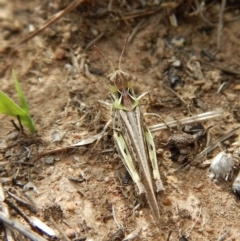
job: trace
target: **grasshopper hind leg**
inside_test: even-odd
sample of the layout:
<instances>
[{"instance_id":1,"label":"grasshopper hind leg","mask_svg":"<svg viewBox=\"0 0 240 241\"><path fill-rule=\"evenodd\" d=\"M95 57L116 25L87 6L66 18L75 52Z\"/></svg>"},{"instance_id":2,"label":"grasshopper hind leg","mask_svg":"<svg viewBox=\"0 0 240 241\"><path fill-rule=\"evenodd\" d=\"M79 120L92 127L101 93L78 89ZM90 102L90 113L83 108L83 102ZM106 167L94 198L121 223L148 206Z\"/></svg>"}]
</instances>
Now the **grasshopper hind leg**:
<instances>
[{"instance_id":1,"label":"grasshopper hind leg","mask_svg":"<svg viewBox=\"0 0 240 241\"><path fill-rule=\"evenodd\" d=\"M149 129L146 129L145 134L147 141L147 146L152 167L153 171L153 177L155 181L157 190L157 192L165 190L161 179L159 171L157 162L156 151L152 135Z\"/></svg>"},{"instance_id":2,"label":"grasshopper hind leg","mask_svg":"<svg viewBox=\"0 0 240 241\"><path fill-rule=\"evenodd\" d=\"M114 136L116 143L116 145L120 152L122 156L122 160L126 168L132 179L136 185L137 186L139 195L146 193L145 187L144 186L142 182L134 165L133 161L126 144L124 139L123 136L116 131L114 131Z\"/></svg>"}]
</instances>

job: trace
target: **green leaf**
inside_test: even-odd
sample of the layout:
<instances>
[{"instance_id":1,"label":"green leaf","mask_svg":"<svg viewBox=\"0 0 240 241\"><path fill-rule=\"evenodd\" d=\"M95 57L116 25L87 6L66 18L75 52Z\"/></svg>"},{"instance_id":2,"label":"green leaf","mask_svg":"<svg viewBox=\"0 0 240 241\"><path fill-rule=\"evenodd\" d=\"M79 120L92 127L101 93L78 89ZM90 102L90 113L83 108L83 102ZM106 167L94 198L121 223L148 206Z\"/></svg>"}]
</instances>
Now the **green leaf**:
<instances>
[{"instance_id":1,"label":"green leaf","mask_svg":"<svg viewBox=\"0 0 240 241\"><path fill-rule=\"evenodd\" d=\"M4 93L1 90L0 92L0 111L1 113L16 117L17 116L22 116L26 115L25 111L18 106L15 102Z\"/></svg>"},{"instance_id":2,"label":"green leaf","mask_svg":"<svg viewBox=\"0 0 240 241\"><path fill-rule=\"evenodd\" d=\"M20 99L22 108L14 102L11 98L1 91L0 92L0 113L15 117L19 116L21 123L29 129L31 133L35 133L36 131L34 123L29 114L29 110L28 107L27 102L22 91L19 83L16 76L15 72L13 70L13 76L15 83L16 89L18 93L19 99Z\"/></svg>"},{"instance_id":3,"label":"green leaf","mask_svg":"<svg viewBox=\"0 0 240 241\"><path fill-rule=\"evenodd\" d=\"M0 92L0 113L15 117L19 116L19 117L21 121L30 131L32 133L36 132L35 126L34 123L29 115L21 108L9 97L4 93L1 90Z\"/></svg>"},{"instance_id":4,"label":"green leaf","mask_svg":"<svg viewBox=\"0 0 240 241\"><path fill-rule=\"evenodd\" d=\"M35 125L31 117L27 114L23 115L25 116L20 116L20 119L23 124L29 129L31 133L35 133L36 131Z\"/></svg>"},{"instance_id":5,"label":"green leaf","mask_svg":"<svg viewBox=\"0 0 240 241\"><path fill-rule=\"evenodd\" d=\"M28 105L23 93L18 80L16 74L14 70L13 69L12 73L14 80L16 89L18 93L18 94L21 104L22 109L29 115L29 110Z\"/></svg>"}]
</instances>

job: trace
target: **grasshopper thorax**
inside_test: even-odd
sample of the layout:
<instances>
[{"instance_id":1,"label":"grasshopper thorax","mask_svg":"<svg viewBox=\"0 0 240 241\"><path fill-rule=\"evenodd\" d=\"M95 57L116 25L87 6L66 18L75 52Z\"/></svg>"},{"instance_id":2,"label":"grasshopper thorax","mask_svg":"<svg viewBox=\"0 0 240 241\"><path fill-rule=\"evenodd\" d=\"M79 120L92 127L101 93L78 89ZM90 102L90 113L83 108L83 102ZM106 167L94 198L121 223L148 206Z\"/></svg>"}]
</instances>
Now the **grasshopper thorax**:
<instances>
[{"instance_id":1,"label":"grasshopper thorax","mask_svg":"<svg viewBox=\"0 0 240 241\"><path fill-rule=\"evenodd\" d=\"M138 104L138 100L135 96L130 82L130 78L129 74L124 72L120 70L116 70L113 74L110 75L110 79L113 83L113 86L111 87L111 91L113 95L114 101L114 108L116 109L120 109L128 111L132 111Z\"/></svg>"}]
</instances>

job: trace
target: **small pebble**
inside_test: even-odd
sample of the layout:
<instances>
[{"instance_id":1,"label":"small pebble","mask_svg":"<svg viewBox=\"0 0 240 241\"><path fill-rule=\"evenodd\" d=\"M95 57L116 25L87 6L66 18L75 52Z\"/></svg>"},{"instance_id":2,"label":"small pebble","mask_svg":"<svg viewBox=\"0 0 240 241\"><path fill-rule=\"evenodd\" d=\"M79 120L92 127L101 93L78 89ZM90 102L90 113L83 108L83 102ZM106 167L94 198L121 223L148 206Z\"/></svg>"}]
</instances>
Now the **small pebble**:
<instances>
[{"instance_id":1,"label":"small pebble","mask_svg":"<svg viewBox=\"0 0 240 241\"><path fill-rule=\"evenodd\" d=\"M65 232L66 236L70 238L74 238L75 236L75 230L70 228L68 229L66 229Z\"/></svg>"},{"instance_id":2,"label":"small pebble","mask_svg":"<svg viewBox=\"0 0 240 241\"><path fill-rule=\"evenodd\" d=\"M171 219L173 222L178 222L180 218L179 217L178 215L173 215Z\"/></svg>"},{"instance_id":3,"label":"small pebble","mask_svg":"<svg viewBox=\"0 0 240 241\"><path fill-rule=\"evenodd\" d=\"M240 90L240 84L236 84L238 85L235 85L234 89L236 90Z\"/></svg>"},{"instance_id":4,"label":"small pebble","mask_svg":"<svg viewBox=\"0 0 240 241\"><path fill-rule=\"evenodd\" d=\"M168 176L167 178L169 183L178 183L178 178L174 176Z\"/></svg>"},{"instance_id":5,"label":"small pebble","mask_svg":"<svg viewBox=\"0 0 240 241\"><path fill-rule=\"evenodd\" d=\"M63 38L65 42L69 42L68 41L71 37L71 33L69 32L67 32L63 34Z\"/></svg>"},{"instance_id":6,"label":"small pebble","mask_svg":"<svg viewBox=\"0 0 240 241\"><path fill-rule=\"evenodd\" d=\"M170 44L174 47L179 47L177 48L183 47L186 42L186 38L182 36L177 36L175 37L170 40Z\"/></svg>"},{"instance_id":7,"label":"small pebble","mask_svg":"<svg viewBox=\"0 0 240 241\"><path fill-rule=\"evenodd\" d=\"M213 179L223 178L226 180L228 180L228 178L233 169L234 164L234 160L231 154L229 153L221 152L213 158L210 167L210 178Z\"/></svg>"},{"instance_id":8,"label":"small pebble","mask_svg":"<svg viewBox=\"0 0 240 241\"><path fill-rule=\"evenodd\" d=\"M205 228L206 232L211 233L213 233L213 228L212 228L208 225L206 225Z\"/></svg>"},{"instance_id":9,"label":"small pebble","mask_svg":"<svg viewBox=\"0 0 240 241\"><path fill-rule=\"evenodd\" d=\"M201 189L202 188L204 184L202 183L200 183L193 188L197 189Z\"/></svg>"},{"instance_id":10,"label":"small pebble","mask_svg":"<svg viewBox=\"0 0 240 241\"><path fill-rule=\"evenodd\" d=\"M105 177L104 180L105 182L109 182L109 177Z\"/></svg>"},{"instance_id":11,"label":"small pebble","mask_svg":"<svg viewBox=\"0 0 240 241\"><path fill-rule=\"evenodd\" d=\"M163 204L167 206L171 206L172 204L172 203L171 199L167 196L163 199Z\"/></svg>"},{"instance_id":12,"label":"small pebble","mask_svg":"<svg viewBox=\"0 0 240 241\"><path fill-rule=\"evenodd\" d=\"M142 231L146 231L147 230L147 226L143 226L145 227L142 227Z\"/></svg>"},{"instance_id":13,"label":"small pebble","mask_svg":"<svg viewBox=\"0 0 240 241\"><path fill-rule=\"evenodd\" d=\"M231 102L236 101L237 97L238 96L232 93L225 93L225 97L226 95L227 100Z\"/></svg>"},{"instance_id":14,"label":"small pebble","mask_svg":"<svg viewBox=\"0 0 240 241\"><path fill-rule=\"evenodd\" d=\"M7 148L7 145L5 140L0 140L0 149L4 149ZM0 155L0 159L3 159L2 155Z\"/></svg>"},{"instance_id":15,"label":"small pebble","mask_svg":"<svg viewBox=\"0 0 240 241\"><path fill-rule=\"evenodd\" d=\"M92 34L96 37L99 35L98 31L96 29L92 28L91 30Z\"/></svg>"},{"instance_id":16,"label":"small pebble","mask_svg":"<svg viewBox=\"0 0 240 241\"><path fill-rule=\"evenodd\" d=\"M75 209L75 204L72 202L68 202L66 205L66 210L73 212Z\"/></svg>"},{"instance_id":17,"label":"small pebble","mask_svg":"<svg viewBox=\"0 0 240 241\"><path fill-rule=\"evenodd\" d=\"M74 25L71 29L72 32L78 32L79 30L79 29L77 25Z\"/></svg>"},{"instance_id":18,"label":"small pebble","mask_svg":"<svg viewBox=\"0 0 240 241\"><path fill-rule=\"evenodd\" d=\"M50 165L54 163L55 158L52 156L48 156L50 157L45 158L45 160L44 160L46 164L49 164Z\"/></svg>"},{"instance_id":19,"label":"small pebble","mask_svg":"<svg viewBox=\"0 0 240 241\"><path fill-rule=\"evenodd\" d=\"M9 141L11 141L16 140L19 136L19 132L15 131L17 132L13 132L9 134L8 134L6 139Z\"/></svg>"},{"instance_id":20,"label":"small pebble","mask_svg":"<svg viewBox=\"0 0 240 241\"><path fill-rule=\"evenodd\" d=\"M55 51L54 55L57 60L61 60L65 58L65 50L63 48L59 47L55 50Z\"/></svg>"},{"instance_id":21,"label":"small pebble","mask_svg":"<svg viewBox=\"0 0 240 241\"><path fill-rule=\"evenodd\" d=\"M68 169L68 173L71 173L71 175L74 171L74 169L69 167Z\"/></svg>"}]
</instances>

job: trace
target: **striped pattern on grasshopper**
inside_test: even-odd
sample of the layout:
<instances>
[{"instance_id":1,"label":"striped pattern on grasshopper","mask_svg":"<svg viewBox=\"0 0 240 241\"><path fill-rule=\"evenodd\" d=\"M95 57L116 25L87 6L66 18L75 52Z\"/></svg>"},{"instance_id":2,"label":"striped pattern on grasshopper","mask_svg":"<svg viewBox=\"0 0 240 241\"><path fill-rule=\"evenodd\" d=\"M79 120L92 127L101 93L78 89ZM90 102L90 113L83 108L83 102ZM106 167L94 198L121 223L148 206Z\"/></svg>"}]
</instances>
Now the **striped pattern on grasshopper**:
<instances>
[{"instance_id":1,"label":"striped pattern on grasshopper","mask_svg":"<svg viewBox=\"0 0 240 241\"><path fill-rule=\"evenodd\" d=\"M119 154L125 166L132 178L138 189L139 195L144 193L151 209L155 222L160 222L160 214L159 207L157 202L153 185L153 178L155 181L157 192L164 190L158 167L155 147L152 135L145 123L144 118L139 106L139 99L147 93L145 93L137 98L134 93L133 89L131 85L129 75L126 73L120 70L120 61L119 63L119 70L114 71L109 78L113 83L111 90L114 103L112 107L112 117L114 137L115 143Z\"/></svg>"},{"instance_id":2,"label":"striped pattern on grasshopper","mask_svg":"<svg viewBox=\"0 0 240 241\"><path fill-rule=\"evenodd\" d=\"M148 93L145 93L138 97L135 96L130 80L130 76L121 70L121 61L126 45L128 38L127 36L119 61L119 68L115 72L113 65L109 59L101 53L99 49L95 46L97 50L104 58L108 60L112 67L113 72L110 76L110 81L113 83L111 89L113 102L112 109L112 120L108 122L104 128L103 132L99 135L98 140L101 138L107 127L112 121L113 125L113 134L115 143L120 157L138 189L138 194L140 195L144 193L149 204L154 219L158 224L160 220L160 214L159 207L157 202L153 185L153 178L155 181L157 192L164 190L158 167L155 147L152 135L145 123L144 118L139 106L139 100Z\"/></svg>"}]
</instances>

